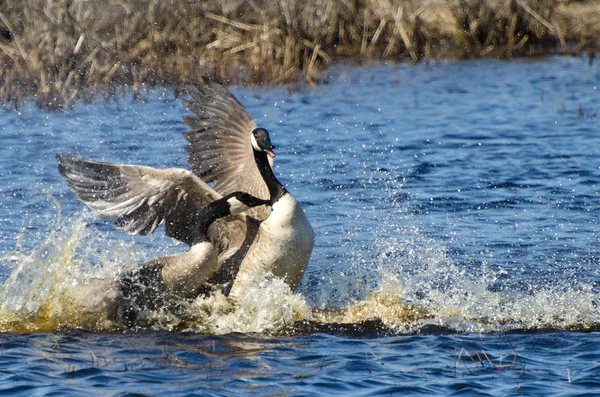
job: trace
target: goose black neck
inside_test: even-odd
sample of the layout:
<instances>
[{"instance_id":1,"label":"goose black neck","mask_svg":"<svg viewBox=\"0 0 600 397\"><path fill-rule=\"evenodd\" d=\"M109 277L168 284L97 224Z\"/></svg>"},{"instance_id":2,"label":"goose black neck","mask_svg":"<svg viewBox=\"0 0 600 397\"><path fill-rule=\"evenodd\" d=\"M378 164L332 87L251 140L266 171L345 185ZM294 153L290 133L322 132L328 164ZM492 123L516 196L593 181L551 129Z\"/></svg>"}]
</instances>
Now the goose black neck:
<instances>
[{"instance_id":1,"label":"goose black neck","mask_svg":"<svg viewBox=\"0 0 600 397\"><path fill-rule=\"evenodd\" d=\"M192 245L209 241L208 229L215 220L230 215L230 207L226 200L217 200L209 205L200 209L192 215L194 228L193 232Z\"/></svg>"},{"instance_id":2,"label":"goose black neck","mask_svg":"<svg viewBox=\"0 0 600 397\"><path fill-rule=\"evenodd\" d=\"M268 188L270 195L270 204L272 205L278 201L281 197L287 193L286 188L279 182L275 176L271 167L268 160L267 153L263 151L256 151L255 149L254 153L255 161L260 172Z\"/></svg>"}]
</instances>

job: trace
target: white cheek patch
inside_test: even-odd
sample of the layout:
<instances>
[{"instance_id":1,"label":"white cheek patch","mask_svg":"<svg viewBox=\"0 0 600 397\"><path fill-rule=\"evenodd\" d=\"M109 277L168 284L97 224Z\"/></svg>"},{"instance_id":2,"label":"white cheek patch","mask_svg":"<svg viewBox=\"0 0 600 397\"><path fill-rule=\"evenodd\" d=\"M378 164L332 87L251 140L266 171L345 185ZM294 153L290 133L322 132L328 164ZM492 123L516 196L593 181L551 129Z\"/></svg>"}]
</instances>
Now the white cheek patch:
<instances>
[{"instance_id":1,"label":"white cheek patch","mask_svg":"<svg viewBox=\"0 0 600 397\"><path fill-rule=\"evenodd\" d=\"M253 149L257 151L261 151L262 149L259 147L255 137L254 134L251 134L251 142Z\"/></svg>"},{"instance_id":2,"label":"white cheek patch","mask_svg":"<svg viewBox=\"0 0 600 397\"><path fill-rule=\"evenodd\" d=\"M235 197L232 197L227 200L230 206L230 214L232 215L236 215L245 211L249 209L249 207L244 204L244 203L240 201Z\"/></svg>"}]
</instances>

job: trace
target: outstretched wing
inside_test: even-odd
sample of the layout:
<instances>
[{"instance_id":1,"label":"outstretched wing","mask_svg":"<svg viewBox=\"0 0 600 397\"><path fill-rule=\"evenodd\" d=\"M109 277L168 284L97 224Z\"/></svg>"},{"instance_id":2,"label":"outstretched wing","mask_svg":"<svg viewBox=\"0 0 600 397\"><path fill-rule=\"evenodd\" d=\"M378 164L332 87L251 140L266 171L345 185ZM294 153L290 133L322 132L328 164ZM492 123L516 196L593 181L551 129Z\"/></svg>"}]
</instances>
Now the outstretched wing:
<instances>
[{"instance_id":1,"label":"outstretched wing","mask_svg":"<svg viewBox=\"0 0 600 397\"><path fill-rule=\"evenodd\" d=\"M83 202L106 218L116 218L115 225L129 233L136 234L148 234L153 232L162 222L166 220L166 232L168 236L187 242L188 228L193 227L188 221L188 215L222 197L190 171L176 168L160 169L136 165L113 164L82 159L70 154L59 154L57 157L59 170L71 188Z\"/></svg>"},{"instance_id":2,"label":"outstretched wing","mask_svg":"<svg viewBox=\"0 0 600 397\"><path fill-rule=\"evenodd\" d=\"M183 102L194 115L183 116L183 119L190 129L183 134L190 143L185 148L189 155L188 160L193 172L206 182L214 184L214 189L223 195L238 191L243 191L263 199L269 199L269 191L256 165L251 144L251 133L256 127L256 123L246 110L228 90L212 80L205 79L202 85L187 88L190 99ZM271 212L269 207L257 207L248 213L262 220Z\"/></svg>"}]
</instances>

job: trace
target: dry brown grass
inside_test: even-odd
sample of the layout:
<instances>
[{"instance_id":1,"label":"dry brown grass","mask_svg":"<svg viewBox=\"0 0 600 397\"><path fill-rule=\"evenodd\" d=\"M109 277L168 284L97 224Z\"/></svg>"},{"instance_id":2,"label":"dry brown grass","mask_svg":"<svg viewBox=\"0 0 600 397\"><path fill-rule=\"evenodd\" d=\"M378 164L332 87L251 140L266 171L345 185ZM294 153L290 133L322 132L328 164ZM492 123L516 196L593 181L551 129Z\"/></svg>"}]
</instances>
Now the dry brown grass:
<instances>
[{"instance_id":1,"label":"dry brown grass","mask_svg":"<svg viewBox=\"0 0 600 397\"><path fill-rule=\"evenodd\" d=\"M548 53L594 51L599 47L600 27L600 4L596 2L563 2L551 0L308 0L303 2L292 0L267 1L263 0L25 0L18 2L0 0L0 98L5 108L16 107L33 94L40 107L58 109L69 106L75 99L90 99L99 93L110 95L120 86L128 86L136 97L146 88L161 84L172 85L178 93L187 84L206 74L222 81L234 81L255 84L277 84L304 81L314 84L325 65L339 58L414 60L433 57L506 57Z\"/></svg>"}]
</instances>

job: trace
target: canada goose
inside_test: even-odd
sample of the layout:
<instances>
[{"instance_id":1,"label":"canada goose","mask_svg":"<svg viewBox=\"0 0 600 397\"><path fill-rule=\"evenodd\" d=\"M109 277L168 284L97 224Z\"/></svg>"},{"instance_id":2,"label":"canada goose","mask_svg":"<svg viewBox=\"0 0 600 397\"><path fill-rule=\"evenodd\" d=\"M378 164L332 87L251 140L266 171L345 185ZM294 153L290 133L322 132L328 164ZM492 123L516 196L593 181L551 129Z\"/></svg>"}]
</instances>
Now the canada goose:
<instances>
[{"instance_id":1,"label":"canada goose","mask_svg":"<svg viewBox=\"0 0 600 397\"><path fill-rule=\"evenodd\" d=\"M183 134L190 143L186 148L189 162L194 172L207 182L214 183L215 190L222 194L239 190L270 201L270 207L255 208L247 212L261 221L256 237L242 261L231 285L230 296L236 298L247 279L269 275L282 278L293 291L301 281L314 245L314 232L299 203L277 179L273 173L272 160L275 156L267 129L257 128L255 122L245 109L227 89L211 80L205 80L203 85L187 89L192 99L184 102L196 116L184 116L184 120L191 129Z\"/></svg>"},{"instance_id":2,"label":"canada goose","mask_svg":"<svg viewBox=\"0 0 600 397\"><path fill-rule=\"evenodd\" d=\"M59 171L66 180L69 187L75 192L79 199L105 218L117 218L114 226L132 234L150 234L164 221L166 235L177 239L193 247L198 237L198 218L194 214L202 214L206 207L224 198L190 171L176 168L159 169L138 165L109 163L83 159L70 154L59 154L57 158ZM207 233L217 255L217 267L234 268L240 263L258 230L258 224L245 216L232 214L231 216L219 218L210 224ZM223 270L218 275L226 282L233 277ZM191 249L178 259L185 257L192 260L196 249Z\"/></svg>"},{"instance_id":3,"label":"canada goose","mask_svg":"<svg viewBox=\"0 0 600 397\"><path fill-rule=\"evenodd\" d=\"M224 292L238 295L244 279L271 274L284 279L293 291L300 282L314 245L314 232L299 203L274 176L272 168L273 148L267 130L257 127L255 121L229 91L217 83L207 79L203 85L187 89L191 99L185 101L187 108L195 114L183 117L190 129L183 134L190 143L186 148L192 171L177 168L159 169L137 165L114 164L85 160L69 154L58 154L59 170L81 200L104 217L117 219L114 225L130 233L151 234L164 220L166 234L192 246L194 224L189 215L233 192L242 191L269 202L271 206L257 206L248 210L245 216L234 216L218 219L209 227L209 239L213 244L218 256L217 270L208 283L225 285Z\"/></svg>"},{"instance_id":4,"label":"canada goose","mask_svg":"<svg viewBox=\"0 0 600 397\"><path fill-rule=\"evenodd\" d=\"M217 253L209 238L209 227L215 220L240 213L252 207L268 204L267 200L258 199L243 192L234 192L189 215L190 222L193 226L189 240L191 246L188 251L159 257L141 264L134 269L121 274L115 279L101 279L93 280L83 287L77 287L72 290L71 298L83 316L105 313L108 319L120 322L130 327L136 324L139 312L149 310L165 310L180 315L185 314L185 301L195 298L205 282L212 274L217 266Z\"/></svg>"},{"instance_id":5,"label":"canada goose","mask_svg":"<svg viewBox=\"0 0 600 397\"><path fill-rule=\"evenodd\" d=\"M259 145L268 148L264 150L254 150L255 161L261 175L269 190L271 212L267 218L261 222L256 237L240 265L229 294L233 298L237 297L244 282L251 278L259 276L270 275L281 278L294 290L300 282L307 264L314 245L314 232L299 203L276 178L268 160L267 155L274 157L268 133L265 129L257 128L252 132L252 141L253 147L258 147L258 142L263 142Z\"/></svg>"},{"instance_id":6,"label":"canada goose","mask_svg":"<svg viewBox=\"0 0 600 397\"><path fill-rule=\"evenodd\" d=\"M231 215L235 215L257 206L268 204L268 201L256 198L246 193L240 192L234 192L206 206L190 216L190 222L194 225L190 239L191 248L187 251L159 257L143 263L139 267L120 276L117 283L118 293L111 296L117 296L115 302L116 306L112 313L128 326L134 325L137 314L140 310L155 310L162 307L173 309L177 309L182 299L187 300L195 298L199 293L202 287L217 269L218 262L217 253L209 237L209 227L215 220Z\"/></svg>"}]
</instances>

